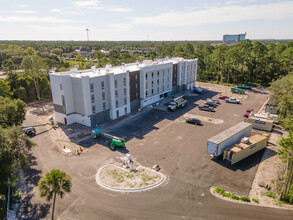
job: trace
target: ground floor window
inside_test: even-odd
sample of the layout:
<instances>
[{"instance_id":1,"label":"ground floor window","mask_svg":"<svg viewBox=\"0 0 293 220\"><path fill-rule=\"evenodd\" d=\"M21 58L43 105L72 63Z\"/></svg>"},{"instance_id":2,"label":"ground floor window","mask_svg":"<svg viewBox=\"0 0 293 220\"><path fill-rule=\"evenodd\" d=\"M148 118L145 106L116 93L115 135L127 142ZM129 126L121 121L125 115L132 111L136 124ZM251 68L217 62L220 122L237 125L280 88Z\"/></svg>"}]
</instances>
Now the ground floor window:
<instances>
[{"instance_id":1,"label":"ground floor window","mask_svg":"<svg viewBox=\"0 0 293 220\"><path fill-rule=\"evenodd\" d=\"M119 110L116 110L116 118L119 118Z\"/></svg>"},{"instance_id":2,"label":"ground floor window","mask_svg":"<svg viewBox=\"0 0 293 220\"><path fill-rule=\"evenodd\" d=\"M125 107L125 116L127 113L127 107Z\"/></svg>"}]
</instances>

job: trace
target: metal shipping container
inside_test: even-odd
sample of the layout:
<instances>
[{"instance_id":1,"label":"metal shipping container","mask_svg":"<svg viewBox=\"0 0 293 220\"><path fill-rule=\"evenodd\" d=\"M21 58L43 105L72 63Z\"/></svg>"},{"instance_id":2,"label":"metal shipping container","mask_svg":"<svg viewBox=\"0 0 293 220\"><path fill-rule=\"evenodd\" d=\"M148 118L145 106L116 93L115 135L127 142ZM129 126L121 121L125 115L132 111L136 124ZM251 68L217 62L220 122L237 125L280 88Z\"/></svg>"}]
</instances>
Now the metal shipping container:
<instances>
[{"instance_id":1,"label":"metal shipping container","mask_svg":"<svg viewBox=\"0 0 293 220\"><path fill-rule=\"evenodd\" d=\"M252 125L249 123L244 122L240 122L232 127L207 140L207 152L213 156L216 157L222 154L226 148L231 146L239 142L243 137L247 137L251 135Z\"/></svg>"},{"instance_id":2,"label":"metal shipping container","mask_svg":"<svg viewBox=\"0 0 293 220\"><path fill-rule=\"evenodd\" d=\"M249 118L244 118L244 121L250 123L251 123L253 128L265 131L267 131L271 132L273 128L273 120L269 119L259 118L251 116L247 117Z\"/></svg>"},{"instance_id":3,"label":"metal shipping container","mask_svg":"<svg viewBox=\"0 0 293 220\"><path fill-rule=\"evenodd\" d=\"M232 165L255 153L261 150L267 146L267 141L268 143L269 136L264 134L263 135L257 134L256 135L249 137L247 143L243 143L235 144L233 147L225 149L223 156L223 160L227 160L231 162L231 166Z\"/></svg>"}]
</instances>

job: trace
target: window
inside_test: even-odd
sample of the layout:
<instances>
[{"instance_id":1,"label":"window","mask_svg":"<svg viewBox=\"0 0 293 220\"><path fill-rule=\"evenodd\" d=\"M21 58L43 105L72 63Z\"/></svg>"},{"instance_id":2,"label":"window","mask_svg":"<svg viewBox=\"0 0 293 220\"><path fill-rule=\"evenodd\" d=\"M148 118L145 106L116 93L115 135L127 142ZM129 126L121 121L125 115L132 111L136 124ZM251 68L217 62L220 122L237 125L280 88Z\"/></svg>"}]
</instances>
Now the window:
<instances>
[{"instance_id":1,"label":"window","mask_svg":"<svg viewBox=\"0 0 293 220\"><path fill-rule=\"evenodd\" d=\"M168 76L169 74L169 70L171 69L168 69Z\"/></svg>"},{"instance_id":2,"label":"window","mask_svg":"<svg viewBox=\"0 0 293 220\"><path fill-rule=\"evenodd\" d=\"M148 83L146 81L146 90L148 87Z\"/></svg>"},{"instance_id":3,"label":"window","mask_svg":"<svg viewBox=\"0 0 293 220\"><path fill-rule=\"evenodd\" d=\"M124 90L124 95L127 95L127 91L125 87Z\"/></svg>"},{"instance_id":4,"label":"window","mask_svg":"<svg viewBox=\"0 0 293 220\"><path fill-rule=\"evenodd\" d=\"M170 80L169 75L167 78L167 82L171 81Z\"/></svg>"},{"instance_id":5,"label":"window","mask_svg":"<svg viewBox=\"0 0 293 220\"><path fill-rule=\"evenodd\" d=\"M90 83L90 89L92 93L94 90L94 84L92 83Z\"/></svg>"},{"instance_id":6,"label":"window","mask_svg":"<svg viewBox=\"0 0 293 220\"><path fill-rule=\"evenodd\" d=\"M163 77L164 75L164 69L163 71Z\"/></svg>"},{"instance_id":7,"label":"window","mask_svg":"<svg viewBox=\"0 0 293 220\"><path fill-rule=\"evenodd\" d=\"M127 113L127 107L125 107L125 116Z\"/></svg>"},{"instance_id":8,"label":"window","mask_svg":"<svg viewBox=\"0 0 293 220\"><path fill-rule=\"evenodd\" d=\"M95 114L96 113L96 109L94 104L92 107L92 113Z\"/></svg>"},{"instance_id":9,"label":"window","mask_svg":"<svg viewBox=\"0 0 293 220\"><path fill-rule=\"evenodd\" d=\"M157 85L159 85L159 79L157 79Z\"/></svg>"},{"instance_id":10,"label":"window","mask_svg":"<svg viewBox=\"0 0 293 220\"><path fill-rule=\"evenodd\" d=\"M152 96L154 94L154 90L152 88Z\"/></svg>"},{"instance_id":11,"label":"window","mask_svg":"<svg viewBox=\"0 0 293 220\"><path fill-rule=\"evenodd\" d=\"M135 75L135 79L137 80L138 79L138 75Z\"/></svg>"},{"instance_id":12,"label":"window","mask_svg":"<svg viewBox=\"0 0 293 220\"><path fill-rule=\"evenodd\" d=\"M104 86L104 81L101 81L101 89L102 89L106 88Z\"/></svg>"},{"instance_id":13,"label":"window","mask_svg":"<svg viewBox=\"0 0 293 220\"><path fill-rule=\"evenodd\" d=\"M152 71L152 79L154 77L154 73Z\"/></svg>"},{"instance_id":14,"label":"window","mask_svg":"<svg viewBox=\"0 0 293 220\"><path fill-rule=\"evenodd\" d=\"M157 93L159 93L159 87L157 87Z\"/></svg>"},{"instance_id":15,"label":"window","mask_svg":"<svg viewBox=\"0 0 293 220\"><path fill-rule=\"evenodd\" d=\"M116 100L116 108L120 107L119 106L118 100Z\"/></svg>"},{"instance_id":16,"label":"window","mask_svg":"<svg viewBox=\"0 0 293 220\"><path fill-rule=\"evenodd\" d=\"M152 81L152 86L154 86L154 81Z\"/></svg>"},{"instance_id":17,"label":"window","mask_svg":"<svg viewBox=\"0 0 293 220\"><path fill-rule=\"evenodd\" d=\"M138 92L136 92L136 98L138 98Z\"/></svg>"},{"instance_id":18,"label":"window","mask_svg":"<svg viewBox=\"0 0 293 220\"><path fill-rule=\"evenodd\" d=\"M126 78L123 79L124 86L126 86Z\"/></svg>"},{"instance_id":19,"label":"window","mask_svg":"<svg viewBox=\"0 0 293 220\"><path fill-rule=\"evenodd\" d=\"M177 67L175 66L174 70L175 68L175 72Z\"/></svg>"},{"instance_id":20,"label":"window","mask_svg":"<svg viewBox=\"0 0 293 220\"><path fill-rule=\"evenodd\" d=\"M128 104L127 103L127 98L125 96L124 101L124 105Z\"/></svg>"},{"instance_id":21,"label":"window","mask_svg":"<svg viewBox=\"0 0 293 220\"><path fill-rule=\"evenodd\" d=\"M60 84L60 90L63 90L62 84Z\"/></svg>"},{"instance_id":22,"label":"window","mask_svg":"<svg viewBox=\"0 0 293 220\"><path fill-rule=\"evenodd\" d=\"M118 82L119 81L115 80L115 88L119 87L118 86Z\"/></svg>"},{"instance_id":23,"label":"window","mask_svg":"<svg viewBox=\"0 0 293 220\"><path fill-rule=\"evenodd\" d=\"M148 92L146 90L146 97L148 97Z\"/></svg>"},{"instance_id":24,"label":"window","mask_svg":"<svg viewBox=\"0 0 293 220\"><path fill-rule=\"evenodd\" d=\"M115 97L117 100L118 96L118 90L115 90Z\"/></svg>"},{"instance_id":25,"label":"window","mask_svg":"<svg viewBox=\"0 0 293 220\"><path fill-rule=\"evenodd\" d=\"M164 77L163 79L163 84L164 82Z\"/></svg>"},{"instance_id":26,"label":"window","mask_svg":"<svg viewBox=\"0 0 293 220\"><path fill-rule=\"evenodd\" d=\"M119 110L116 110L116 118L119 118Z\"/></svg>"},{"instance_id":27,"label":"window","mask_svg":"<svg viewBox=\"0 0 293 220\"><path fill-rule=\"evenodd\" d=\"M105 100L105 92L102 92L102 100Z\"/></svg>"},{"instance_id":28,"label":"window","mask_svg":"<svg viewBox=\"0 0 293 220\"><path fill-rule=\"evenodd\" d=\"M136 84L136 89L138 89L138 84Z\"/></svg>"},{"instance_id":29,"label":"window","mask_svg":"<svg viewBox=\"0 0 293 220\"><path fill-rule=\"evenodd\" d=\"M91 102L94 103L95 101L95 96L93 95L91 95Z\"/></svg>"},{"instance_id":30,"label":"window","mask_svg":"<svg viewBox=\"0 0 293 220\"><path fill-rule=\"evenodd\" d=\"M157 71L157 77L159 77L159 71Z\"/></svg>"},{"instance_id":31,"label":"window","mask_svg":"<svg viewBox=\"0 0 293 220\"><path fill-rule=\"evenodd\" d=\"M162 88L163 92L164 90L164 85Z\"/></svg>"},{"instance_id":32,"label":"window","mask_svg":"<svg viewBox=\"0 0 293 220\"><path fill-rule=\"evenodd\" d=\"M145 78L147 79L148 78L148 74L146 72Z\"/></svg>"},{"instance_id":33,"label":"window","mask_svg":"<svg viewBox=\"0 0 293 220\"><path fill-rule=\"evenodd\" d=\"M65 99L64 95L61 95L62 105L64 108L65 106Z\"/></svg>"},{"instance_id":34,"label":"window","mask_svg":"<svg viewBox=\"0 0 293 220\"><path fill-rule=\"evenodd\" d=\"M107 103L103 102L103 110L106 110L106 104Z\"/></svg>"}]
</instances>

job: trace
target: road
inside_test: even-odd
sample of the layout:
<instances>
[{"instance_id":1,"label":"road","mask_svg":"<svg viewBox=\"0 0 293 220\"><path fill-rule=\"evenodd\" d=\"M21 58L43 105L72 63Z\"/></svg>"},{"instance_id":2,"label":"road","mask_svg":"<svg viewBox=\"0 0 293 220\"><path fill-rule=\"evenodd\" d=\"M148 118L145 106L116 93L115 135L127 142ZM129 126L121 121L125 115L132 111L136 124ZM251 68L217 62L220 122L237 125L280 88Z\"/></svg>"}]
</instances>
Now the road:
<instances>
[{"instance_id":1,"label":"road","mask_svg":"<svg viewBox=\"0 0 293 220\"><path fill-rule=\"evenodd\" d=\"M84 146L90 146L87 153L80 156L67 156L61 153L51 139L52 132L45 132L47 128L39 128L42 133L31 139L39 145L32 150L32 166L26 170L28 180L30 184L32 197L27 201L30 206L28 216L34 218L49 218L51 209L50 205L43 198L39 198L36 185L41 176L51 169L56 168L66 171L72 178L72 191L62 199L57 198L55 213L59 219L228 219L267 219L293 219L293 211L233 203L216 198L210 194L209 187L213 185L225 188L244 195L248 195L253 180L263 151L257 153L233 166L224 161L212 159L206 152L206 140L211 137L243 120L243 113L246 108L259 109L266 99L267 95L255 93L249 93L247 98L242 105L229 104L223 102L214 113L199 111L196 105L204 103L204 99L217 95L214 91L207 91L204 95L196 97L188 97L188 106L175 112L169 112L158 110L152 110L144 116L131 121L125 122L122 126L109 129L111 133L126 139L127 150L111 152L106 146L98 144L84 143ZM167 181L161 186L152 190L138 193L119 193L100 188L95 181L96 172L103 165L116 161L127 152L131 153L132 157L143 166L151 167L155 164L159 164L163 172L167 177ZM223 120L223 124L217 124L205 122L203 126L196 126L185 123L185 113L192 115L199 115ZM31 118L27 118L26 123L30 123Z\"/></svg>"}]
</instances>

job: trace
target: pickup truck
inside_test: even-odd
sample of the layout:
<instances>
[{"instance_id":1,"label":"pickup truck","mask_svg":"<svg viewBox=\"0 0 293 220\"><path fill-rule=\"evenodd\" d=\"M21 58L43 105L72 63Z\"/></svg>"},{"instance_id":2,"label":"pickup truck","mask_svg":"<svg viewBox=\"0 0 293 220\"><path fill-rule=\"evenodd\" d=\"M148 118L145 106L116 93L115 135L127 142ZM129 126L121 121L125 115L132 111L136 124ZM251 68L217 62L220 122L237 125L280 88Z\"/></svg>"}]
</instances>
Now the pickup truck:
<instances>
[{"instance_id":1,"label":"pickup truck","mask_svg":"<svg viewBox=\"0 0 293 220\"><path fill-rule=\"evenodd\" d=\"M214 107L208 105L204 105L202 106L198 106L199 109L205 111L211 111L209 112L214 111Z\"/></svg>"},{"instance_id":2,"label":"pickup truck","mask_svg":"<svg viewBox=\"0 0 293 220\"><path fill-rule=\"evenodd\" d=\"M174 102L170 102L167 108L167 110L172 111L174 111L178 109L178 108L182 108L186 105L187 101L186 100L181 98L181 99L174 100Z\"/></svg>"},{"instance_id":3,"label":"pickup truck","mask_svg":"<svg viewBox=\"0 0 293 220\"><path fill-rule=\"evenodd\" d=\"M240 101L234 98L229 98L231 99L227 99L225 100L227 103L240 104Z\"/></svg>"}]
</instances>

